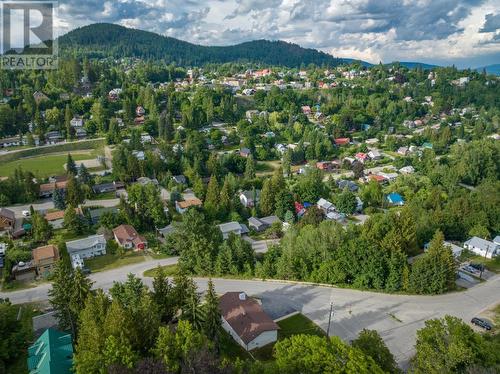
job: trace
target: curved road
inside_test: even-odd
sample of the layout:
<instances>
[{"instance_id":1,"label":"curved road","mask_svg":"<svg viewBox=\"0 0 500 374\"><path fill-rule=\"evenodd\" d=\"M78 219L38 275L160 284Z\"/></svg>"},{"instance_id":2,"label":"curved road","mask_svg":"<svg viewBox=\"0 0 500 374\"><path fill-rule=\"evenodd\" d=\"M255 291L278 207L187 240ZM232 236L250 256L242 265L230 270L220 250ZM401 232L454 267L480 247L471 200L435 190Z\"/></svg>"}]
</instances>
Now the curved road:
<instances>
[{"instance_id":1,"label":"curved road","mask_svg":"<svg viewBox=\"0 0 500 374\"><path fill-rule=\"evenodd\" d=\"M285 305L300 311L324 329L327 329L330 301L334 303L334 317L330 333L339 336L347 341L354 339L362 328L374 329L378 331L402 367L406 367L413 353L416 331L423 326L425 320L442 317L447 314L453 315L468 321L480 312L500 301L500 275L496 275L487 281L465 291L436 296L389 295L389 294L275 281L214 279L216 288L219 293L230 291L244 291L251 295L264 298L277 305ZM145 278L142 273L158 264L163 265L175 264L178 259L174 258L149 261L103 272L90 274L96 288L110 289L114 281L124 281L128 273L132 273L142 278L147 285L151 285L151 278ZM0 297L8 297L14 303L46 300L50 284L44 284L35 288L14 292L0 293ZM201 291L206 288L207 279L195 279Z\"/></svg>"}]
</instances>

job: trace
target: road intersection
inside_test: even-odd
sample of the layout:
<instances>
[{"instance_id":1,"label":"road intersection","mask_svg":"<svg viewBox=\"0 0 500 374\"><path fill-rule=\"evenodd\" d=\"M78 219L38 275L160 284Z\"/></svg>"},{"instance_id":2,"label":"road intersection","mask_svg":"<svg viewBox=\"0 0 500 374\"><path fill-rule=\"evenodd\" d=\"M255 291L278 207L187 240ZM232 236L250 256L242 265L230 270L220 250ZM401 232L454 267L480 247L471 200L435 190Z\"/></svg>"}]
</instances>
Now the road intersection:
<instances>
[{"instance_id":1,"label":"road intersection","mask_svg":"<svg viewBox=\"0 0 500 374\"><path fill-rule=\"evenodd\" d=\"M214 279L217 292L222 293L229 291L244 291L248 294L288 306L303 313L326 331L330 304L333 300L335 313L331 330L331 335L338 335L346 341L353 340L363 328L374 329L378 331L401 366L405 368L414 351L416 331L424 326L424 322L429 319L442 317L447 314L454 315L468 322L475 315L500 301L500 274L487 281L465 291L433 296L395 295L373 292L305 284L293 282L277 281L222 279ZM159 265L169 265L177 263L177 257L158 260L150 260L116 269L91 274L90 278L94 281L94 286L108 290L115 281L125 281L128 273L133 273L144 280L145 284L151 285L151 279L143 276L144 271ZM7 297L14 303L20 303L46 300L50 284L43 284L35 288L20 291L0 293L1 298ZM206 290L207 279L195 279L200 290Z\"/></svg>"}]
</instances>

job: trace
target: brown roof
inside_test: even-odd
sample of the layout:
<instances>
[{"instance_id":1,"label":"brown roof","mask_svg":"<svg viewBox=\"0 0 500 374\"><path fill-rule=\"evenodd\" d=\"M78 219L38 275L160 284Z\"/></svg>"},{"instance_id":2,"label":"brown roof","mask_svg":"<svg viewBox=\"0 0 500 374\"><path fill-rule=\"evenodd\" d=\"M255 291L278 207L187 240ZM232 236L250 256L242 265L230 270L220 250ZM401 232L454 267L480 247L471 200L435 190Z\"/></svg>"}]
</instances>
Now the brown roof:
<instances>
[{"instance_id":1,"label":"brown roof","mask_svg":"<svg viewBox=\"0 0 500 374\"><path fill-rule=\"evenodd\" d=\"M0 216L3 217L4 217L10 220L15 220L15 213L12 211L8 209L4 208L0 208Z\"/></svg>"},{"instance_id":2,"label":"brown roof","mask_svg":"<svg viewBox=\"0 0 500 374\"><path fill-rule=\"evenodd\" d=\"M63 210L58 210L60 211L50 212L45 215L45 219L48 221L52 221L62 219L64 218L64 215L65 211Z\"/></svg>"},{"instance_id":3,"label":"brown roof","mask_svg":"<svg viewBox=\"0 0 500 374\"><path fill-rule=\"evenodd\" d=\"M249 343L262 333L268 331L278 330L279 326L265 313L259 303L255 300L245 295L245 300L241 300L239 296L243 292L228 292L221 297L219 301L219 306L222 316L242 340L245 344Z\"/></svg>"},{"instance_id":4,"label":"brown roof","mask_svg":"<svg viewBox=\"0 0 500 374\"><path fill-rule=\"evenodd\" d=\"M48 221L53 221L61 219L65 218L64 217L65 211L63 210L57 210L59 211L50 212L46 214L45 214L44 218ZM81 209L79 208L75 208L75 211L77 215L81 215L82 213Z\"/></svg>"},{"instance_id":5,"label":"brown roof","mask_svg":"<svg viewBox=\"0 0 500 374\"><path fill-rule=\"evenodd\" d=\"M143 237L139 235L133 226L129 225L121 225L113 229L113 233L117 239L122 245L128 242L132 242L136 246L141 243L146 243L146 241Z\"/></svg>"},{"instance_id":6,"label":"brown roof","mask_svg":"<svg viewBox=\"0 0 500 374\"><path fill-rule=\"evenodd\" d=\"M41 260L53 258L58 260L58 250L56 246L54 245L48 245L44 246L33 249L32 253L35 264L41 261Z\"/></svg>"},{"instance_id":7,"label":"brown roof","mask_svg":"<svg viewBox=\"0 0 500 374\"><path fill-rule=\"evenodd\" d=\"M184 209L188 208L192 206L198 206L202 205L202 204L201 200L197 198L192 198L194 199L183 200L185 201L179 201L177 202L178 206L182 209Z\"/></svg>"},{"instance_id":8,"label":"brown roof","mask_svg":"<svg viewBox=\"0 0 500 374\"><path fill-rule=\"evenodd\" d=\"M44 183L46 184L42 184L38 187L40 187L40 192L46 192L53 191L55 188L56 184L54 183Z\"/></svg>"}]
</instances>

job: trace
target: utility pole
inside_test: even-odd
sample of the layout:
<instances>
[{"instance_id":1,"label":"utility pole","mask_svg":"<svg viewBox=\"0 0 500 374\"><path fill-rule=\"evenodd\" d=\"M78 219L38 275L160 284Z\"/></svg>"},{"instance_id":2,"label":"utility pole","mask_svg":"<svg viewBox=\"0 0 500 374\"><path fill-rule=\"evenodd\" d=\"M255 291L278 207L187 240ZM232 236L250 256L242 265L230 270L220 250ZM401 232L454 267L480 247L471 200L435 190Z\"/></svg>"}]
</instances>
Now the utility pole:
<instances>
[{"instance_id":1,"label":"utility pole","mask_svg":"<svg viewBox=\"0 0 500 374\"><path fill-rule=\"evenodd\" d=\"M327 330L327 338L329 338L330 334L330 328L331 322L333 311L333 302L331 302L329 316L329 318Z\"/></svg>"}]
</instances>

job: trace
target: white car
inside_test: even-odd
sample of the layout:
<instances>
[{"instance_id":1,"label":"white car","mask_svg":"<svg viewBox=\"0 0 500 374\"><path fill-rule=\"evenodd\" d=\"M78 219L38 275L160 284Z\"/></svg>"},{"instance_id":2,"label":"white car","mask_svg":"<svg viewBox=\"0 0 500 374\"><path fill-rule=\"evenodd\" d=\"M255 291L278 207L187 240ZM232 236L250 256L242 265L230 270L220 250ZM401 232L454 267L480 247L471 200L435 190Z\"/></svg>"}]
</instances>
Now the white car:
<instances>
[{"instance_id":1,"label":"white car","mask_svg":"<svg viewBox=\"0 0 500 374\"><path fill-rule=\"evenodd\" d=\"M30 217L30 211L28 210L23 210L22 213L23 216L26 217Z\"/></svg>"}]
</instances>

